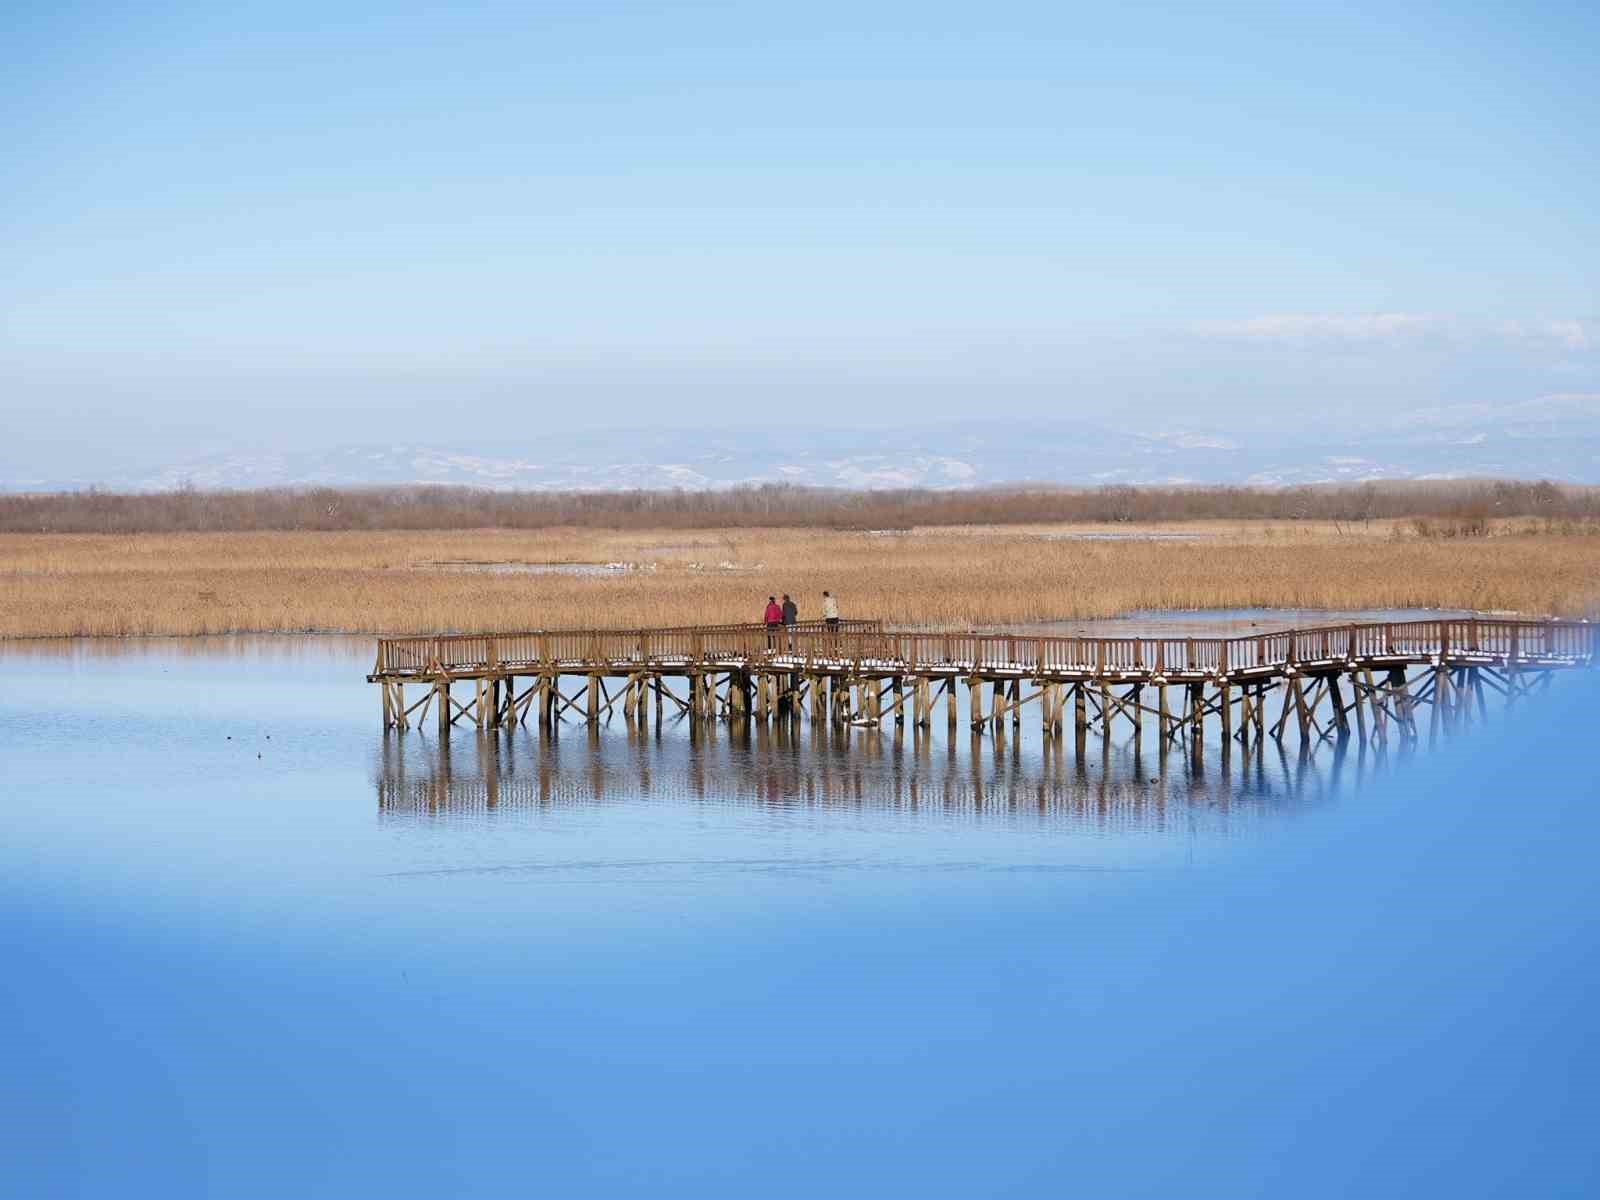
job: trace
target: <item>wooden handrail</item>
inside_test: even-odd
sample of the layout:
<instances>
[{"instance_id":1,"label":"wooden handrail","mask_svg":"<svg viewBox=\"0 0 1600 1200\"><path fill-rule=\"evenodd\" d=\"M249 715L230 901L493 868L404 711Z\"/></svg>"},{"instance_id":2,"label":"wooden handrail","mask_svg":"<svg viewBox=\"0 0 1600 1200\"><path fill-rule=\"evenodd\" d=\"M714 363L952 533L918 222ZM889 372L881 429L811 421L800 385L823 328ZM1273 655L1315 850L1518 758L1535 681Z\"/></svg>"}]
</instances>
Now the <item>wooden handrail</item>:
<instances>
[{"instance_id":1,"label":"wooden handrail","mask_svg":"<svg viewBox=\"0 0 1600 1200\"><path fill-rule=\"evenodd\" d=\"M855 664L878 661L907 667L1094 672L1144 671L1151 658L1146 649L1153 642L1155 674L1220 674L1367 656L1451 654L1452 644L1462 653L1486 653L1522 662L1525 646L1529 657L1594 658L1600 645L1600 625L1583 622L1549 622L1473 618L1462 636L1453 639L1450 621L1400 622L1296 629L1231 638L1173 638L1160 636L1113 639L1054 636L1020 639L1014 634L889 634L880 621L850 621L830 630L821 622L802 622L771 634L760 624L622 629L551 630L496 634L453 634L378 639L377 674L422 673L428 670L484 667L492 671L565 661L599 665L620 661L728 660ZM1019 660L1018 645L1033 652L1032 664Z\"/></svg>"}]
</instances>

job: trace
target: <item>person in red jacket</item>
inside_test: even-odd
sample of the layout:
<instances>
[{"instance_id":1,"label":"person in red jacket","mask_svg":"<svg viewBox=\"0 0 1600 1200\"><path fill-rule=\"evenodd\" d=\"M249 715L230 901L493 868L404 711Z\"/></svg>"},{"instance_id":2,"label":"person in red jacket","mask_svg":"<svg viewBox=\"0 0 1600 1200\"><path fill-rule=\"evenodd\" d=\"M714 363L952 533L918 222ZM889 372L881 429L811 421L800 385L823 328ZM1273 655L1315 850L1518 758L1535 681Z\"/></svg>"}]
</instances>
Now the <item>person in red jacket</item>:
<instances>
[{"instance_id":1,"label":"person in red jacket","mask_svg":"<svg viewBox=\"0 0 1600 1200\"><path fill-rule=\"evenodd\" d=\"M776 631L782 626L783 620L782 608L778 603L775 596L770 596L765 611L764 619L768 634L767 644L769 650L776 648Z\"/></svg>"}]
</instances>

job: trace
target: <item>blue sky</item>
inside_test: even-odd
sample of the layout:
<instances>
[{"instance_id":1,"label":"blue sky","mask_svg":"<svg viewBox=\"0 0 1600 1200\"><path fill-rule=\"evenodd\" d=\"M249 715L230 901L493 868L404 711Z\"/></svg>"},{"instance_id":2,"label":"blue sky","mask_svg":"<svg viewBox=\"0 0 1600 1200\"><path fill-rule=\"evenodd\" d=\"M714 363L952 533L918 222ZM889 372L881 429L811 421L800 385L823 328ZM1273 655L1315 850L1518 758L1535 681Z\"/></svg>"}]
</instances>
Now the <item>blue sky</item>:
<instances>
[{"instance_id":1,"label":"blue sky","mask_svg":"<svg viewBox=\"0 0 1600 1200\"><path fill-rule=\"evenodd\" d=\"M475 5L456 8L278 3L145 8L72 4L0 15L0 406L7 431L0 469L74 462L95 468L237 446L308 448L355 440L536 443L539 428L756 424L804 413L855 426L1014 412L1143 428L1362 423L1437 404L1512 404L1549 394L1600 393L1600 87L1593 81L1600 21L1592 5L1119 7L1054 5Z\"/></svg>"}]
</instances>

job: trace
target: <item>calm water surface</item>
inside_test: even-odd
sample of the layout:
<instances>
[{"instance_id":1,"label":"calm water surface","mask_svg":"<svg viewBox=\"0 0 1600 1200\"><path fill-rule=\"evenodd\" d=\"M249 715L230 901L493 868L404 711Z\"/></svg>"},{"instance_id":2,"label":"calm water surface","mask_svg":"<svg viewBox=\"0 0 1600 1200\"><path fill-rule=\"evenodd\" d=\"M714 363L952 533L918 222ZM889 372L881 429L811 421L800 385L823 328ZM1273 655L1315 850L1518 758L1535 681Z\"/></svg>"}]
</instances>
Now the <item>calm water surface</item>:
<instances>
[{"instance_id":1,"label":"calm water surface","mask_svg":"<svg viewBox=\"0 0 1600 1200\"><path fill-rule=\"evenodd\" d=\"M642 733L617 721L595 733L574 722L547 739L528 729L486 736L461 726L443 744L429 727L385 737L378 728L376 691L362 680L372 652L366 639L261 639L35 642L5 649L0 725L16 795L10 849L35 865L101 854L110 879L136 888L142 869L207 888L224 869L230 892L259 889L298 904L309 887L335 890L344 902L387 908L422 892L431 903L525 902L529 889L597 889L610 905L655 903L661 888L764 889L780 876L880 878L927 870L983 878L999 872L1183 870L1279 832L1303 810L1324 804L1382 764L1326 750L1308 762L1274 744L1259 754L1229 754L1213 743L1199 765L1178 749L1161 756L1151 729L1136 754L1124 731L1106 758L1097 736L1080 763L1069 741L1043 742L1031 709L1020 736L946 739L942 722L925 738L912 731L716 730L694 738L681 719Z\"/></svg>"},{"instance_id":2,"label":"calm water surface","mask_svg":"<svg viewBox=\"0 0 1600 1200\"><path fill-rule=\"evenodd\" d=\"M1594 824L1583 781L1508 793L1461 742L1411 757L1205 750L1200 760L1091 739L1085 762L1028 729L1001 741L858 732L690 736L686 727L492 735L381 734L367 640L269 638L13 644L0 648L0 765L5 773L0 930L11 982L0 992L1 1116L21 1194L123 1194L158 1186L170 1195L857 1194L908 1186L926 1195L1294 1193L1376 1190L1393 1178L1506 1182L1481 1163L1451 1176L1448 1149L1490 1109L1510 1150L1542 1144L1547 1184L1580 1179L1591 1165L1542 1101L1584 1108L1574 1064L1595 1056L1567 998L1593 974L1593 872L1561 865ZM1506 1106L1474 1100L1473 1078L1499 1089ZM1539 1111L1508 1098L1537 1083ZM1424 804L1422 780L1451 797Z\"/></svg>"}]
</instances>

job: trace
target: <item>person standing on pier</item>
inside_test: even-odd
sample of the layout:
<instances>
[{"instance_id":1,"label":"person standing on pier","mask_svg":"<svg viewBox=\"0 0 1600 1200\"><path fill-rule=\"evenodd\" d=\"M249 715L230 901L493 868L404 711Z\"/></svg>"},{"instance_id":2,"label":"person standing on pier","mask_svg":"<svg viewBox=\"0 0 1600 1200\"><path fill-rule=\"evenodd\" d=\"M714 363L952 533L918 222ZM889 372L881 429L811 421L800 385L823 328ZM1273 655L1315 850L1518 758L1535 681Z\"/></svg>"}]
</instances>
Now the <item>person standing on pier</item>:
<instances>
[{"instance_id":1,"label":"person standing on pier","mask_svg":"<svg viewBox=\"0 0 1600 1200\"><path fill-rule=\"evenodd\" d=\"M839 624L839 615L837 601L828 590L823 591L822 610L824 622L829 631L837 631Z\"/></svg>"},{"instance_id":2,"label":"person standing on pier","mask_svg":"<svg viewBox=\"0 0 1600 1200\"><path fill-rule=\"evenodd\" d=\"M768 634L767 645L769 650L776 649L776 633L783 623L783 611L775 596L769 596L764 618Z\"/></svg>"},{"instance_id":3,"label":"person standing on pier","mask_svg":"<svg viewBox=\"0 0 1600 1200\"><path fill-rule=\"evenodd\" d=\"M793 627L797 623L798 613L797 605L788 594L784 594L782 598L781 611L781 619L786 631L788 648L790 652L794 652L795 646Z\"/></svg>"}]
</instances>

